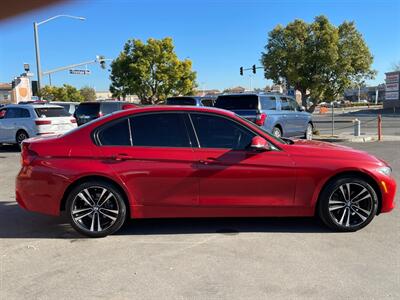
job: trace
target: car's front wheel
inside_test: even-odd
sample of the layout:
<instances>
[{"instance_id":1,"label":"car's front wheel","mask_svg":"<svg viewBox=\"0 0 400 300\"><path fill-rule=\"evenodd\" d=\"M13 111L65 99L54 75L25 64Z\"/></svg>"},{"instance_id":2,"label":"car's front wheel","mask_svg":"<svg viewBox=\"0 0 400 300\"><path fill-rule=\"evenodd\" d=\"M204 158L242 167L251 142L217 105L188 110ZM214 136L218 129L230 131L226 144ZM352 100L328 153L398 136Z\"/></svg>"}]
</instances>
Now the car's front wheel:
<instances>
[{"instance_id":1,"label":"car's front wheel","mask_svg":"<svg viewBox=\"0 0 400 300\"><path fill-rule=\"evenodd\" d=\"M308 123L306 129L304 136L304 138L308 140L312 140L313 138L313 125L310 123Z\"/></svg>"},{"instance_id":2,"label":"car's front wheel","mask_svg":"<svg viewBox=\"0 0 400 300\"><path fill-rule=\"evenodd\" d=\"M280 127L276 126L272 129L272 134L277 137L279 138L282 137L282 131Z\"/></svg>"},{"instance_id":3,"label":"car's front wheel","mask_svg":"<svg viewBox=\"0 0 400 300\"><path fill-rule=\"evenodd\" d=\"M368 225L377 213L378 205L378 198L374 189L369 183L362 179L354 177L343 177L337 179L326 186L320 196L318 210L319 216L324 223L333 230L349 232L358 230Z\"/></svg>"},{"instance_id":4,"label":"car's front wheel","mask_svg":"<svg viewBox=\"0 0 400 300\"><path fill-rule=\"evenodd\" d=\"M111 234L120 229L126 218L126 207L123 196L115 186L107 182L99 182L92 181L85 182L75 187L68 196L66 204L67 214L71 224L75 230L89 237L103 237Z\"/></svg>"}]
</instances>

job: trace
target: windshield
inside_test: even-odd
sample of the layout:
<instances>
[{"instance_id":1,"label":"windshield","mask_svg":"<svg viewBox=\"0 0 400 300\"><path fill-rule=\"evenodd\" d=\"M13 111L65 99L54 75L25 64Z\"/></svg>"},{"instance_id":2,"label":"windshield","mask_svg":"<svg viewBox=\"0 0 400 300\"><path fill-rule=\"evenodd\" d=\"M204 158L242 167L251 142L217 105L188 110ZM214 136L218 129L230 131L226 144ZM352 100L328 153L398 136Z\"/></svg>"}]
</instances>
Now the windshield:
<instances>
[{"instance_id":1,"label":"windshield","mask_svg":"<svg viewBox=\"0 0 400 300\"><path fill-rule=\"evenodd\" d=\"M283 139L275 136L263 129L263 128L256 125L252 122L245 118L239 115L235 114L238 117L243 120L250 125L252 126L250 127L255 127L257 128L267 135L272 139L280 143L287 144L291 144L291 142L287 142Z\"/></svg>"},{"instance_id":2,"label":"windshield","mask_svg":"<svg viewBox=\"0 0 400 300\"><path fill-rule=\"evenodd\" d=\"M169 105L190 105L188 106L196 105L196 103L195 99L188 97L178 97L176 98L168 98L166 102L168 106Z\"/></svg>"},{"instance_id":3,"label":"windshield","mask_svg":"<svg viewBox=\"0 0 400 300\"><path fill-rule=\"evenodd\" d=\"M71 115L67 112L66 112L64 108L60 107L47 107L45 108L36 108L35 111L38 117L42 118L43 117L67 117Z\"/></svg>"},{"instance_id":4,"label":"windshield","mask_svg":"<svg viewBox=\"0 0 400 300\"><path fill-rule=\"evenodd\" d=\"M83 103L79 104L75 114L78 115L88 115L86 116L94 115L98 115L100 111L100 103Z\"/></svg>"},{"instance_id":5,"label":"windshield","mask_svg":"<svg viewBox=\"0 0 400 300\"><path fill-rule=\"evenodd\" d=\"M228 95L224 96L219 96L216 101L215 106L215 107L230 110L241 110L258 109L258 96L256 95Z\"/></svg>"}]
</instances>

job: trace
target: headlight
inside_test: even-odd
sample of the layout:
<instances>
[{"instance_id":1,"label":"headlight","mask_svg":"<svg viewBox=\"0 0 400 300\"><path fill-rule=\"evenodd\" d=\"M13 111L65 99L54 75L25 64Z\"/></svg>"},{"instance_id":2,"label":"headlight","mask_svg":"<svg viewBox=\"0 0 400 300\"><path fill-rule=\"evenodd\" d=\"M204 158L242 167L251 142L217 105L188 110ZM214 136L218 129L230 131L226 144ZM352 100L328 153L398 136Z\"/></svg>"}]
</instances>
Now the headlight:
<instances>
[{"instance_id":1,"label":"headlight","mask_svg":"<svg viewBox=\"0 0 400 300\"><path fill-rule=\"evenodd\" d=\"M390 176L392 171L391 167L387 166L386 167L382 167L377 169L379 172L387 176Z\"/></svg>"}]
</instances>

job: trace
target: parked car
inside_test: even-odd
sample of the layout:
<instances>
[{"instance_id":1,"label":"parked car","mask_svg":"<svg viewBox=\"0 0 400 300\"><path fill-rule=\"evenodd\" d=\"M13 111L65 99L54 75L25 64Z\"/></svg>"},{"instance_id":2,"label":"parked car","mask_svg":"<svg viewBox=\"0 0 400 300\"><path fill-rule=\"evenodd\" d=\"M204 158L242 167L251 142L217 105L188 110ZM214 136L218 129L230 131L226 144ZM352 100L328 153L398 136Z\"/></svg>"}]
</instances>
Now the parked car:
<instances>
[{"instance_id":1,"label":"parked car","mask_svg":"<svg viewBox=\"0 0 400 300\"><path fill-rule=\"evenodd\" d=\"M74 114L75 119L76 118L78 126L79 126L93 120L103 116L120 110L138 107L137 105L128 102L122 101L94 101L92 102L83 102L79 104Z\"/></svg>"},{"instance_id":2,"label":"parked car","mask_svg":"<svg viewBox=\"0 0 400 300\"><path fill-rule=\"evenodd\" d=\"M215 107L232 111L239 115L244 117L260 126L265 130L278 137L289 137L300 136L308 139L312 139L313 131L313 124L310 113L305 112L305 108L299 105L292 97L279 94L225 94L217 97Z\"/></svg>"},{"instance_id":3,"label":"parked car","mask_svg":"<svg viewBox=\"0 0 400 300\"><path fill-rule=\"evenodd\" d=\"M167 98L166 103L168 105L181 105L185 106L189 105L190 106L213 106L215 102L215 98L211 97L190 96L179 96L175 97L171 97Z\"/></svg>"},{"instance_id":4,"label":"parked car","mask_svg":"<svg viewBox=\"0 0 400 300\"><path fill-rule=\"evenodd\" d=\"M45 104L25 104L23 105L8 105L0 109L0 143L20 144L24 140L30 137L50 135L57 134L61 134L77 127L76 120L71 116L60 106Z\"/></svg>"},{"instance_id":5,"label":"parked car","mask_svg":"<svg viewBox=\"0 0 400 300\"><path fill-rule=\"evenodd\" d=\"M54 101L56 102L50 102L51 104L58 105L64 108L69 114L73 115L75 113L76 109L80 103L78 102L60 102Z\"/></svg>"},{"instance_id":6,"label":"parked car","mask_svg":"<svg viewBox=\"0 0 400 300\"><path fill-rule=\"evenodd\" d=\"M356 231L366 226L378 214L391 211L394 207L396 184L388 165L368 153L333 144L303 140L285 140L275 137L253 123L229 111L210 108L166 106L150 106L118 112L97 120L64 135L45 138L32 138L23 142L21 157L22 166L16 180L16 199L20 206L28 210L57 216L63 211L78 232L91 237L101 237L116 232L128 218L229 217L305 216L318 215L326 225L337 231Z\"/></svg>"}]
</instances>

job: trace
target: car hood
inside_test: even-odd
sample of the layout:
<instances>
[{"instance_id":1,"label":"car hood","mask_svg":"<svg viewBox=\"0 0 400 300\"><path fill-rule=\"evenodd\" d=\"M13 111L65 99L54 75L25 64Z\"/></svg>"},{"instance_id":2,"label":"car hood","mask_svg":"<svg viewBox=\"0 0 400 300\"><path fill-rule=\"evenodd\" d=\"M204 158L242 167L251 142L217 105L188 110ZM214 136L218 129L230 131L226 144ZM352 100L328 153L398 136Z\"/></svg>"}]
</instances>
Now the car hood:
<instances>
[{"instance_id":1,"label":"car hood","mask_svg":"<svg viewBox=\"0 0 400 300\"><path fill-rule=\"evenodd\" d=\"M375 163L379 165L386 165L385 162L368 153L364 151L354 149L350 147L326 142L319 141L297 140L293 140L294 143L286 146L285 147L290 154L295 155L310 156L322 158L344 160L360 161L365 162Z\"/></svg>"}]
</instances>

